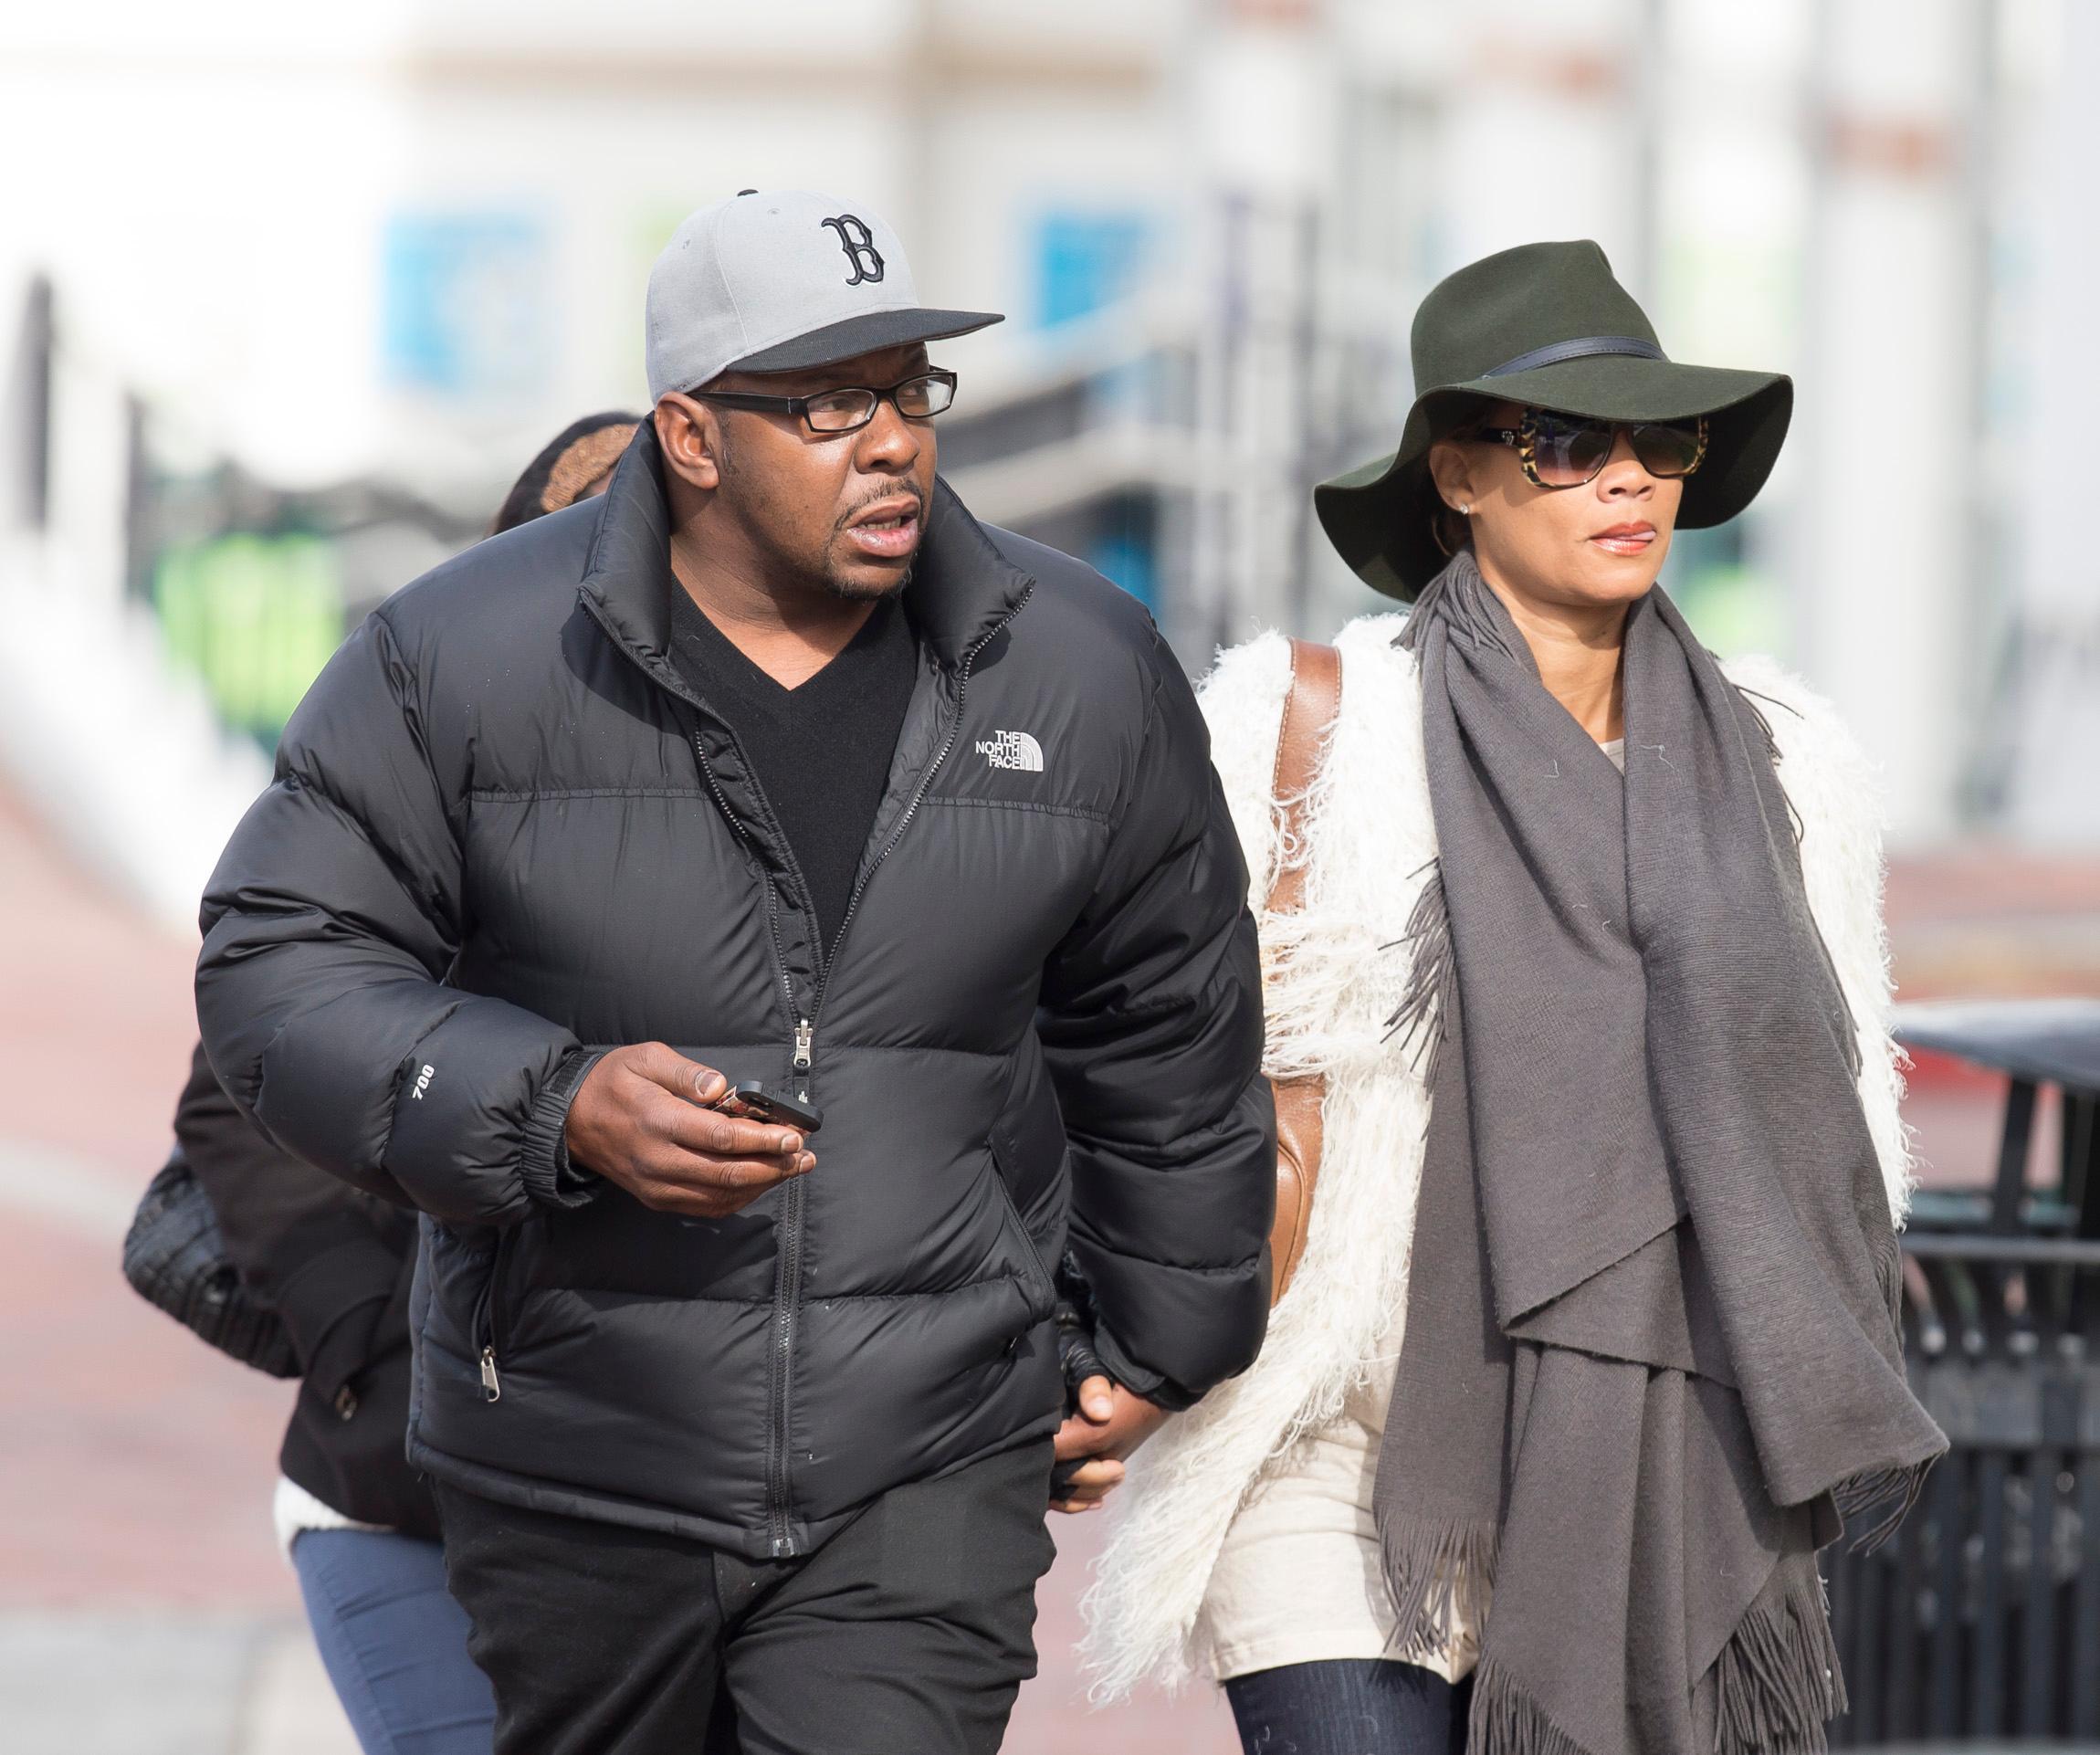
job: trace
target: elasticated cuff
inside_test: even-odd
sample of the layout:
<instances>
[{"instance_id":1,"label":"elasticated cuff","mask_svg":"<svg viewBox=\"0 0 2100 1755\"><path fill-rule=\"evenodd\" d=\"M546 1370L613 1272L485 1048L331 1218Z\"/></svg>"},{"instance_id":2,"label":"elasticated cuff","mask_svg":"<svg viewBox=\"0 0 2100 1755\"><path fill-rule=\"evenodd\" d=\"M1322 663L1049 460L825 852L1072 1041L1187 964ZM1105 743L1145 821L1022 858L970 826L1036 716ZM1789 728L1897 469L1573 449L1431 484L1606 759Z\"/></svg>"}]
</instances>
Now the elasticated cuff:
<instances>
[{"instance_id":1,"label":"elasticated cuff","mask_svg":"<svg viewBox=\"0 0 2100 1755\"><path fill-rule=\"evenodd\" d=\"M1093 1344L1113 1380L1121 1386L1168 1412L1180 1413L1193 1405L1197 1399L1166 1378L1134 1362L1108 1329L1103 1327L1096 1329Z\"/></svg>"},{"instance_id":2,"label":"elasticated cuff","mask_svg":"<svg viewBox=\"0 0 2100 1755\"><path fill-rule=\"evenodd\" d=\"M601 1193L604 1184L598 1175L571 1162L565 1135L567 1115L578 1090L605 1051L579 1048L570 1051L558 1065L537 1098L528 1120L520 1172L527 1191L534 1199L550 1205L567 1208L586 1204Z\"/></svg>"}]
</instances>

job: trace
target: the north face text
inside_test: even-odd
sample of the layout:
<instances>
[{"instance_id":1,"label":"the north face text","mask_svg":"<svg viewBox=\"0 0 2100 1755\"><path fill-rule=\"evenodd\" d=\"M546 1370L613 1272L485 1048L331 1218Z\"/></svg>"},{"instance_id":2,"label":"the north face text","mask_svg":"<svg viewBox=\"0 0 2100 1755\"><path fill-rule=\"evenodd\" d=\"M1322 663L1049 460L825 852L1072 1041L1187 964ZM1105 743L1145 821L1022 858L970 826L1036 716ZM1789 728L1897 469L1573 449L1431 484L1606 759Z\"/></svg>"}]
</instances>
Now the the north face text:
<instances>
[{"instance_id":1,"label":"the north face text","mask_svg":"<svg viewBox=\"0 0 2100 1755\"><path fill-rule=\"evenodd\" d=\"M1034 736L1026 732L1000 730L992 739L978 741L974 746L977 752L984 756L992 768L1042 772L1045 763L1041 745Z\"/></svg>"}]
</instances>

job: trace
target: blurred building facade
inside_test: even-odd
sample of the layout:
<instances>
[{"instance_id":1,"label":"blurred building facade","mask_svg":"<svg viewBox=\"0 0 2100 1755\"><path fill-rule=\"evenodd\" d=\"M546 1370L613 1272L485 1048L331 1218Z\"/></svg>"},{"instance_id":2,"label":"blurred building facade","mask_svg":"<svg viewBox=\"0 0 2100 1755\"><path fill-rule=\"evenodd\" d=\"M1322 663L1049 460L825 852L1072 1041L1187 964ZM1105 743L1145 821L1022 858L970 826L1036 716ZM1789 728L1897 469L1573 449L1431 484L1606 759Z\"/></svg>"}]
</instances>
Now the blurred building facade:
<instances>
[{"instance_id":1,"label":"blurred building facade","mask_svg":"<svg viewBox=\"0 0 2100 1755\"><path fill-rule=\"evenodd\" d=\"M5 26L0 135L20 166L0 236L0 310L18 330L7 392L2 594L36 638L0 660L0 757L107 858L130 859L163 912L185 909L283 715L352 616L478 532L522 460L577 412L640 402L640 293L655 250L690 207L751 184L821 187L880 208L904 233L927 297L1010 311L1008 325L950 349L963 394L944 432L944 466L978 511L1080 552L1151 604L1191 667L1263 622L1318 633L1375 602L1328 554L1308 514L1311 482L1392 443L1410 395L1406 325L1429 284L1485 252L1540 236L1599 238L1677 357L1794 372L1795 433L1767 494L1736 528L1680 537L1666 578L1715 645L1775 648L1837 698L1887 772L1899 841L1923 846L1980 830L2041 845L2100 846L2100 793L2083 772L2100 738L2100 566L2084 535L2076 429L2100 373L2084 337L2100 236L2077 141L2100 89L2100 8L2072 0L1609 0L1580 8L1396 0L782 0L772 5L601 0L584 15L515 0L375 0L355 8L89 0Z\"/></svg>"}]
</instances>

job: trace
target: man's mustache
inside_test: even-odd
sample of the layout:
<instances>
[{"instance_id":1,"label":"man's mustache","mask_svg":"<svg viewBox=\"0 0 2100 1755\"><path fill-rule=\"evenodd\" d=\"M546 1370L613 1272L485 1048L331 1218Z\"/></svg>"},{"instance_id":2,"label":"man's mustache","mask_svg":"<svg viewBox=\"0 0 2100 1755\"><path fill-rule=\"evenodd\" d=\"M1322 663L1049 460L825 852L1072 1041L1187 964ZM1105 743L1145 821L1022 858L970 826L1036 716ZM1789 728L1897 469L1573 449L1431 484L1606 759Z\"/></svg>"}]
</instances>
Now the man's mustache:
<instances>
[{"instance_id":1,"label":"man's mustache","mask_svg":"<svg viewBox=\"0 0 2100 1755\"><path fill-rule=\"evenodd\" d=\"M916 514L922 521L925 516L927 498L913 483L900 483L887 486L866 495L841 515L836 527L842 531L866 508L884 500L909 498L915 502Z\"/></svg>"}]
</instances>

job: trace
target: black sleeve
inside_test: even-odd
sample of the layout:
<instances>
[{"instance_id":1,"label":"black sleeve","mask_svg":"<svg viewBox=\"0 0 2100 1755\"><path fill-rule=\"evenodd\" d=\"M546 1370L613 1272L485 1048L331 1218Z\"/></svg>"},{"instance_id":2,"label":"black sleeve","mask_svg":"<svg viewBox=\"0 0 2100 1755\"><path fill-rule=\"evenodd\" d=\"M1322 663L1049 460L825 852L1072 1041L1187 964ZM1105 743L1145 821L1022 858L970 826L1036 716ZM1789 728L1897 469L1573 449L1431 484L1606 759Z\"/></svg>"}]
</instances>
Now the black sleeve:
<instances>
[{"instance_id":1,"label":"black sleeve","mask_svg":"<svg viewBox=\"0 0 2100 1755\"><path fill-rule=\"evenodd\" d=\"M1117 1380L1169 1407L1183 1407L1254 1361L1265 1331L1270 1275L1265 1245L1275 1199L1275 1127L1271 1089L1259 1072L1264 1027L1255 922L1245 902L1246 874L1193 695L1171 654L1160 648L1160 674L1141 753L1092 899L1047 966L1038 1025L1070 1134L1073 1167L1072 1251L1098 1300L1097 1349Z\"/></svg>"},{"instance_id":2,"label":"black sleeve","mask_svg":"<svg viewBox=\"0 0 2100 1755\"><path fill-rule=\"evenodd\" d=\"M228 1255L248 1288L277 1310L289 1333L303 1374L329 1400L371 1360L380 1338L373 1331L400 1282L414 1247L414 1219L288 1155L254 1129L222 1090L199 1044L174 1117L174 1132L183 1154L211 1203Z\"/></svg>"},{"instance_id":3,"label":"black sleeve","mask_svg":"<svg viewBox=\"0 0 2100 1755\"><path fill-rule=\"evenodd\" d=\"M463 868L453 817L425 740L417 679L383 612L372 615L331 659L299 709L279 744L275 780L237 826L205 891L196 1000L206 1050L223 1088L241 1109L293 1154L354 1185L455 1223L506 1224L520 1219L534 1199L564 1205L589 1197L592 1186L562 1175L566 1108L590 1060L566 1028L505 1002L462 993L445 984L461 935Z\"/></svg>"}]
</instances>

